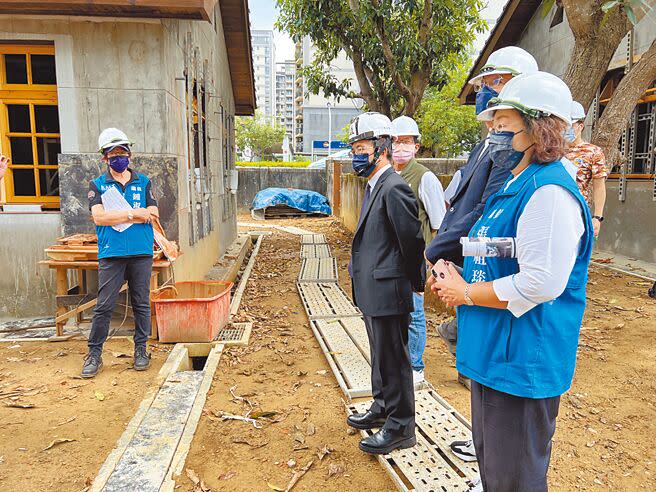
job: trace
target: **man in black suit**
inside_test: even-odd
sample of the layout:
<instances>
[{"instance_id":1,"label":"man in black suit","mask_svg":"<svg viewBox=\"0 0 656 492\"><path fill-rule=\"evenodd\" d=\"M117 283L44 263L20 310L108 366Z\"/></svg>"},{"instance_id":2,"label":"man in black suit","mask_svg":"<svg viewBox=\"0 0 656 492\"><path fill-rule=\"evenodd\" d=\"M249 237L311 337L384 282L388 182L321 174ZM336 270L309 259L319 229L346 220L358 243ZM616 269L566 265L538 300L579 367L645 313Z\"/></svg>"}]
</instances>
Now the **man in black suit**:
<instances>
[{"instance_id":1,"label":"man in black suit","mask_svg":"<svg viewBox=\"0 0 656 492\"><path fill-rule=\"evenodd\" d=\"M410 314L413 310L413 292L423 292L425 280L423 251L424 242L418 217L418 208L411 187L391 168L391 121L381 113L365 113L355 118L350 127L349 143L352 147L354 172L368 179L359 222L353 239L351 272L354 302L363 312L371 349L373 403L367 412L350 416L347 424L358 429L381 428L378 432L362 440L359 446L364 452L375 454L387 454L395 449L412 447L416 444L415 431L415 412L412 371L408 349L408 330Z\"/></svg>"}]
</instances>

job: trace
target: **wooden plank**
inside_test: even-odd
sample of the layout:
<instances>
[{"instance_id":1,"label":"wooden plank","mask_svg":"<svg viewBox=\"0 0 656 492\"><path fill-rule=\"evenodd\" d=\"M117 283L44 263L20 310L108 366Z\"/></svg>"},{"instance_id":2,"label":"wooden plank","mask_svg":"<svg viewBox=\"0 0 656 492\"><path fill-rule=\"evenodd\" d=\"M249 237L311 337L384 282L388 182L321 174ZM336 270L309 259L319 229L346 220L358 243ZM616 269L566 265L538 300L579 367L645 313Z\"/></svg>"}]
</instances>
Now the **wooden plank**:
<instances>
[{"instance_id":1,"label":"wooden plank","mask_svg":"<svg viewBox=\"0 0 656 492\"><path fill-rule=\"evenodd\" d=\"M57 0L43 1L3 0L0 4L0 14L37 14L80 16L109 16L124 17L169 18L192 19L210 21L216 0L187 0L183 2L172 0L70 0L61 1Z\"/></svg>"},{"instance_id":2,"label":"wooden plank","mask_svg":"<svg viewBox=\"0 0 656 492\"><path fill-rule=\"evenodd\" d=\"M81 305L72 310L64 312L60 314L59 313L60 308L58 308L58 314L55 320L56 323L60 323L79 313L80 313L96 305L98 299L96 298ZM120 288L119 293L123 292L128 289L127 282Z\"/></svg>"},{"instance_id":3,"label":"wooden plank","mask_svg":"<svg viewBox=\"0 0 656 492\"><path fill-rule=\"evenodd\" d=\"M80 268L84 269L97 270L98 266L98 261L64 261L46 260L42 260L37 263L53 269L73 269ZM172 263L167 260L155 260L153 263L153 269L165 269L170 267Z\"/></svg>"},{"instance_id":4,"label":"wooden plank","mask_svg":"<svg viewBox=\"0 0 656 492\"><path fill-rule=\"evenodd\" d=\"M68 291L68 283L67 274L66 270L58 269L56 272L56 295L65 295ZM55 327L56 325L56 335L61 337L64 333L64 324L60 318L66 311L66 307L57 307L56 312ZM63 320L68 319L68 317L64 317Z\"/></svg>"}]
</instances>

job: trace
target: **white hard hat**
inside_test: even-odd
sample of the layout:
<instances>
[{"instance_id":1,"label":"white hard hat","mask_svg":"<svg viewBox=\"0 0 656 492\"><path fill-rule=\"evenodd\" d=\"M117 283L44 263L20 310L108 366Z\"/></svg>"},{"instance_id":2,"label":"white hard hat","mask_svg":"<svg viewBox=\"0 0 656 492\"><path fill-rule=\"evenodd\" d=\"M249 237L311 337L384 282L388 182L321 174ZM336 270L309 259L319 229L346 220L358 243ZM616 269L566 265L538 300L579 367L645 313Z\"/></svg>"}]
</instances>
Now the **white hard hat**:
<instances>
[{"instance_id":1,"label":"white hard hat","mask_svg":"<svg viewBox=\"0 0 656 492\"><path fill-rule=\"evenodd\" d=\"M392 121L392 136L396 137L403 136L414 136L418 138L421 136L418 126L417 122L412 118L404 115L398 117Z\"/></svg>"},{"instance_id":2,"label":"white hard hat","mask_svg":"<svg viewBox=\"0 0 656 492\"><path fill-rule=\"evenodd\" d=\"M387 116L377 112L368 112L357 116L351 121L349 132L349 144L362 140L371 140L383 136L392 136L391 121Z\"/></svg>"},{"instance_id":3,"label":"white hard hat","mask_svg":"<svg viewBox=\"0 0 656 492\"><path fill-rule=\"evenodd\" d=\"M514 109L529 116L534 117L553 115L564 121L567 125L571 127L571 118L572 98L570 90L566 84L558 77L549 73L539 71L533 74L521 75L510 80L504 87L498 96L490 101L492 105L478 115L478 119L482 121L490 121L493 117L495 111L502 109Z\"/></svg>"},{"instance_id":4,"label":"white hard hat","mask_svg":"<svg viewBox=\"0 0 656 492\"><path fill-rule=\"evenodd\" d=\"M119 146L131 146L132 144L124 132L116 128L108 128L102 131L98 139L99 152L102 153L107 149Z\"/></svg>"},{"instance_id":5,"label":"white hard hat","mask_svg":"<svg viewBox=\"0 0 656 492\"><path fill-rule=\"evenodd\" d=\"M571 118L572 122L584 120L586 117L585 111L582 105L578 102L573 100L571 110Z\"/></svg>"},{"instance_id":6,"label":"white hard hat","mask_svg":"<svg viewBox=\"0 0 656 492\"><path fill-rule=\"evenodd\" d=\"M479 83L484 76L496 74L510 74L514 76L538 72L538 65L534 57L529 53L523 49L516 46L508 46L495 51L490 55L487 61L478 74L468 82L473 85Z\"/></svg>"}]
</instances>

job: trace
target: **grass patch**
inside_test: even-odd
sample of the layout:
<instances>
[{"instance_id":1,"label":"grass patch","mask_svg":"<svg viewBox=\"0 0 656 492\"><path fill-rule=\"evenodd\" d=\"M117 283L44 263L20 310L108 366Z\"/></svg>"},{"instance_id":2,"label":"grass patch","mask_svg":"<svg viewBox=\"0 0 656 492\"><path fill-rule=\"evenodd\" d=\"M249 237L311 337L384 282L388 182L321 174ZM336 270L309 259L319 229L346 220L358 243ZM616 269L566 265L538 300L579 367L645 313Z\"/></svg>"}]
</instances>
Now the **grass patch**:
<instances>
[{"instance_id":1,"label":"grass patch","mask_svg":"<svg viewBox=\"0 0 656 492\"><path fill-rule=\"evenodd\" d=\"M310 161L291 162L271 161L262 161L254 162L242 161L240 162L236 162L236 167L283 167L304 168L309 167Z\"/></svg>"}]
</instances>

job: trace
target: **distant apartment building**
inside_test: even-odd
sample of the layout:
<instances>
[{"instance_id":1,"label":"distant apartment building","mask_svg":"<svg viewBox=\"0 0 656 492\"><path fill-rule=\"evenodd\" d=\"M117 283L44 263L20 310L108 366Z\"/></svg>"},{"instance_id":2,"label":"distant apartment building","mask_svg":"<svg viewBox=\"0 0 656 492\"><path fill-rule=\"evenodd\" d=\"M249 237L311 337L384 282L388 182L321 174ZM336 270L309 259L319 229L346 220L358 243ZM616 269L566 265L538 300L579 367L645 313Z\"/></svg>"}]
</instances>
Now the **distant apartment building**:
<instances>
[{"instance_id":1,"label":"distant apartment building","mask_svg":"<svg viewBox=\"0 0 656 492\"><path fill-rule=\"evenodd\" d=\"M302 96L302 110L297 115L297 122L301 123L300 128L297 123L296 151L311 153L314 140L336 140L338 135L354 116L362 112L363 101L343 98L338 101L334 98L327 98L323 95L307 94L307 84L297 79L297 99ZM358 85L351 61L343 51L331 64L329 72L339 80L351 79L351 89L358 91ZM303 39L302 45L297 45L297 67L300 62L304 66L310 64L314 57L315 48L308 37ZM303 138L298 138L300 132ZM329 126L329 114L331 122Z\"/></svg>"},{"instance_id":2,"label":"distant apartment building","mask_svg":"<svg viewBox=\"0 0 656 492\"><path fill-rule=\"evenodd\" d=\"M276 84L275 88L276 96L275 98L276 102L276 119L285 130L291 141L293 141L295 130L295 78L296 73L295 60L287 60L287 61L276 64Z\"/></svg>"},{"instance_id":3,"label":"distant apartment building","mask_svg":"<svg viewBox=\"0 0 656 492\"><path fill-rule=\"evenodd\" d=\"M272 30L252 30L252 37L253 64L254 70L257 106L268 121L273 121L275 114L275 52L274 35Z\"/></svg>"}]
</instances>

